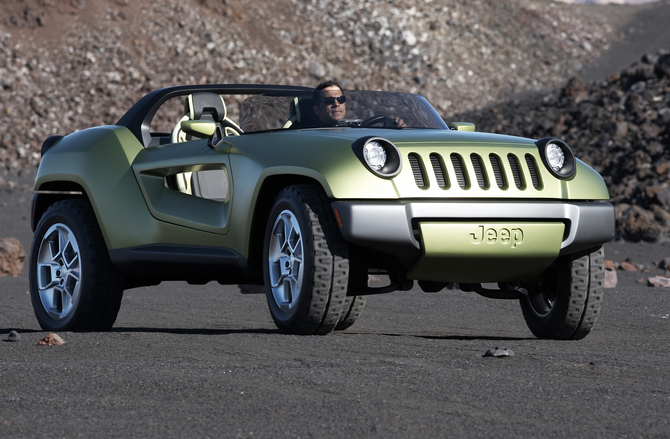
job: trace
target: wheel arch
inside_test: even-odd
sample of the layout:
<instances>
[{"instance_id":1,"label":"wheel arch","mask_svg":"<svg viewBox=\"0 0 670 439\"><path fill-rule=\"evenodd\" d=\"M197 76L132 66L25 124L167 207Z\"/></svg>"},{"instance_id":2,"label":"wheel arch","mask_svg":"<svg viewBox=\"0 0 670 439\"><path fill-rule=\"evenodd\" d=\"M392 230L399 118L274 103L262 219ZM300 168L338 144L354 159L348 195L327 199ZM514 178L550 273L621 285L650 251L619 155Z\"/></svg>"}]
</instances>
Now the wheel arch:
<instances>
[{"instance_id":1,"label":"wheel arch","mask_svg":"<svg viewBox=\"0 0 670 439\"><path fill-rule=\"evenodd\" d=\"M59 201L69 199L83 199L89 201L89 196L81 185L72 181L50 181L40 186L39 190L49 192L39 192L33 195L31 203L31 228L34 233L37 225L45 212L50 206Z\"/></svg>"},{"instance_id":2,"label":"wheel arch","mask_svg":"<svg viewBox=\"0 0 670 439\"><path fill-rule=\"evenodd\" d=\"M258 272L262 276L263 239L268 218L274 201L281 190L290 185L305 184L316 186L325 191L320 182L313 178L302 175L285 175L273 175L265 179L262 184L255 202L253 218L250 233L249 260L254 272Z\"/></svg>"}]
</instances>

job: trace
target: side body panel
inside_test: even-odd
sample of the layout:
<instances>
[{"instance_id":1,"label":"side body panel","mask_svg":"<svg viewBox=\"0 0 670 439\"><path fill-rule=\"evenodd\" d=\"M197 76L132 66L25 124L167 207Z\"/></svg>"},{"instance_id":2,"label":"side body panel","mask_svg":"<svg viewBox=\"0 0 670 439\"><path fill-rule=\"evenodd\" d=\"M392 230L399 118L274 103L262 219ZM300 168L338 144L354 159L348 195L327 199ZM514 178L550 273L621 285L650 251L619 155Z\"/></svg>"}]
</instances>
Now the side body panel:
<instances>
[{"instance_id":1,"label":"side body panel","mask_svg":"<svg viewBox=\"0 0 670 439\"><path fill-rule=\"evenodd\" d=\"M132 166L137 158L139 173L153 167L159 168L173 160L179 162L179 158L170 157L174 152L165 147L144 149L127 129L116 126L93 128L75 133L64 138L42 158L35 185L36 190L48 189L53 182L71 181L80 185L91 202L109 250L159 243L211 246L225 245L225 235L158 220L153 216L141 189ZM194 198L165 188L162 195L184 195L176 204L186 203L180 209L188 215L194 213L184 209ZM147 180L153 181L144 192L155 190L155 173L147 172ZM225 154L208 151L210 157L225 158ZM162 200L167 204L175 204L173 200ZM209 200L201 200L204 204L215 203ZM193 153L189 151L181 155L189 156ZM165 185L160 178L161 189Z\"/></svg>"}]
</instances>

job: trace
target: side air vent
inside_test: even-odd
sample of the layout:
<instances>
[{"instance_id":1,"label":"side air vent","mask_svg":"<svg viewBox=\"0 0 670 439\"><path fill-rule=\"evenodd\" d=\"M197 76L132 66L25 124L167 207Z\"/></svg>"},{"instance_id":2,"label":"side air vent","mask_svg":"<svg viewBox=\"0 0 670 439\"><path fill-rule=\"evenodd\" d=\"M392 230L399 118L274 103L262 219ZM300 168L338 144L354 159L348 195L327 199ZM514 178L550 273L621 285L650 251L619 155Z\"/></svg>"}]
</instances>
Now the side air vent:
<instances>
[{"instance_id":1,"label":"side air vent","mask_svg":"<svg viewBox=\"0 0 670 439\"><path fill-rule=\"evenodd\" d=\"M505 176L503 172L503 168L501 160L496 154L490 154L489 157L494 173L495 180L498 187L503 190L507 190L507 184Z\"/></svg>"},{"instance_id":2,"label":"side air vent","mask_svg":"<svg viewBox=\"0 0 670 439\"><path fill-rule=\"evenodd\" d=\"M458 184L462 189L469 189L469 181L467 176L464 171L465 166L464 165L461 156L453 152L450 156L451 161L454 168L455 173Z\"/></svg>"},{"instance_id":3,"label":"side air vent","mask_svg":"<svg viewBox=\"0 0 670 439\"><path fill-rule=\"evenodd\" d=\"M421 188L425 188L427 186L424 174L422 169L421 158L416 154L410 153L408 157L417 187Z\"/></svg>"},{"instance_id":4,"label":"side air vent","mask_svg":"<svg viewBox=\"0 0 670 439\"><path fill-rule=\"evenodd\" d=\"M447 189L450 187L448 176L445 172L445 168L441 158L438 154L432 153L430 156L431 163L436 179L437 183L440 188Z\"/></svg>"},{"instance_id":5,"label":"side air vent","mask_svg":"<svg viewBox=\"0 0 670 439\"><path fill-rule=\"evenodd\" d=\"M534 159L531 154L526 154L525 157L528 167L532 183L534 188L540 190L542 185L541 182L540 177L537 171L537 167Z\"/></svg>"},{"instance_id":6,"label":"side air vent","mask_svg":"<svg viewBox=\"0 0 670 439\"><path fill-rule=\"evenodd\" d=\"M517 157L512 154L508 154L508 159L512 172L516 187L519 189L524 189L525 184L522 176L520 172L520 168Z\"/></svg>"},{"instance_id":7,"label":"side air vent","mask_svg":"<svg viewBox=\"0 0 670 439\"><path fill-rule=\"evenodd\" d=\"M488 180L484 166L481 157L473 152L470 157L475 173L475 174L479 187L485 190L489 189L489 185Z\"/></svg>"}]
</instances>

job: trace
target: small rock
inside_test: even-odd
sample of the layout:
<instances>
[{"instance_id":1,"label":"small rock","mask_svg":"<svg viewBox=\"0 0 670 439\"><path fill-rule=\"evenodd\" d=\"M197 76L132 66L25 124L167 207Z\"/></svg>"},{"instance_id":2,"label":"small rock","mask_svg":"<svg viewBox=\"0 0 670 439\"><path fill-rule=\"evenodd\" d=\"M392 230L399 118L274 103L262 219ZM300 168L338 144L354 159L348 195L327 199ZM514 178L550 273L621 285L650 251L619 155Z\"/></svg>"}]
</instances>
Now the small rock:
<instances>
[{"instance_id":1,"label":"small rock","mask_svg":"<svg viewBox=\"0 0 670 439\"><path fill-rule=\"evenodd\" d=\"M605 269L608 270L616 269L618 264L611 260L605 260Z\"/></svg>"},{"instance_id":2,"label":"small rock","mask_svg":"<svg viewBox=\"0 0 670 439\"><path fill-rule=\"evenodd\" d=\"M648 286L657 287L670 287L670 278L669 278L662 276L654 276L656 277L652 277L648 278L647 283L648 281Z\"/></svg>"},{"instance_id":3,"label":"small rock","mask_svg":"<svg viewBox=\"0 0 670 439\"><path fill-rule=\"evenodd\" d=\"M495 347L494 349L490 349L485 353L484 357L501 357L514 356L515 354L513 351L505 347Z\"/></svg>"},{"instance_id":4,"label":"small rock","mask_svg":"<svg viewBox=\"0 0 670 439\"><path fill-rule=\"evenodd\" d=\"M660 261L658 267L662 269L669 270L670 270L670 257L667 257Z\"/></svg>"},{"instance_id":5,"label":"small rock","mask_svg":"<svg viewBox=\"0 0 670 439\"><path fill-rule=\"evenodd\" d=\"M620 268L625 271L634 272L638 271L637 267L631 263L625 261L621 263Z\"/></svg>"},{"instance_id":6,"label":"small rock","mask_svg":"<svg viewBox=\"0 0 670 439\"><path fill-rule=\"evenodd\" d=\"M12 342L17 342L21 340L21 336L17 331L13 330L9 333L7 341Z\"/></svg>"},{"instance_id":7,"label":"small rock","mask_svg":"<svg viewBox=\"0 0 670 439\"><path fill-rule=\"evenodd\" d=\"M50 333L39 341L38 344L47 346L60 345L64 344L65 342L61 337L54 333Z\"/></svg>"},{"instance_id":8,"label":"small rock","mask_svg":"<svg viewBox=\"0 0 670 439\"><path fill-rule=\"evenodd\" d=\"M607 288L614 288L617 286L618 280L616 271L612 268L613 269L606 269L605 272L604 287Z\"/></svg>"}]
</instances>

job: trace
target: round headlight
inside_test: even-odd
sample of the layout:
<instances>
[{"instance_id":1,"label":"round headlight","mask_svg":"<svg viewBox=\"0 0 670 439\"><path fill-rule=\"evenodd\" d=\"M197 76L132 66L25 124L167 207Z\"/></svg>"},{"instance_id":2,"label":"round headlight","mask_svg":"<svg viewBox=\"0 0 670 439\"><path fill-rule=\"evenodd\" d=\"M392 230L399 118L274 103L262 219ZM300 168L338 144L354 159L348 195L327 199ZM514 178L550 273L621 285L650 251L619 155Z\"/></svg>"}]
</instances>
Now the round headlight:
<instances>
[{"instance_id":1,"label":"round headlight","mask_svg":"<svg viewBox=\"0 0 670 439\"><path fill-rule=\"evenodd\" d=\"M540 154L541 159L545 166L554 177L566 180L573 177L576 169L576 160L571 150L565 142L555 138L544 138L535 142Z\"/></svg>"},{"instance_id":2,"label":"round headlight","mask_svg":"<svg viewBox=\"0 0 670 439\"><path fill-rule=\"evenodd\" d=\"M547 161L549 165L553 170L557 172L561 170L565 163L565 155L561 147L553 143L549 143L546 148L546 153Z\"/></svg>"},{"instance_id":3,"label":"round headlight","mask_svg":"<svg viewBox=\"0 0 670 439\"><path fill-rule=\"evenodd\" d=\"M368 170L377 176L383 178L393 178L401 171L402 163L399 150L392 142L384 138L378 137L362 137L352 143L352 147L353 151L357 157Z\"/></svg>"},{"instance_id":4,"label":"round headlight","mask_svg":"<svg viewBox=\"0 0 670 439\"><path fill-rule=\"evenodd\" d=\"M379 142L375 141L371 141L365 145L363 151L364 157L366 161L370 168L376 171L380 170L385 166L387 158L386 151Z\"/></svg>"}]
</instances>

